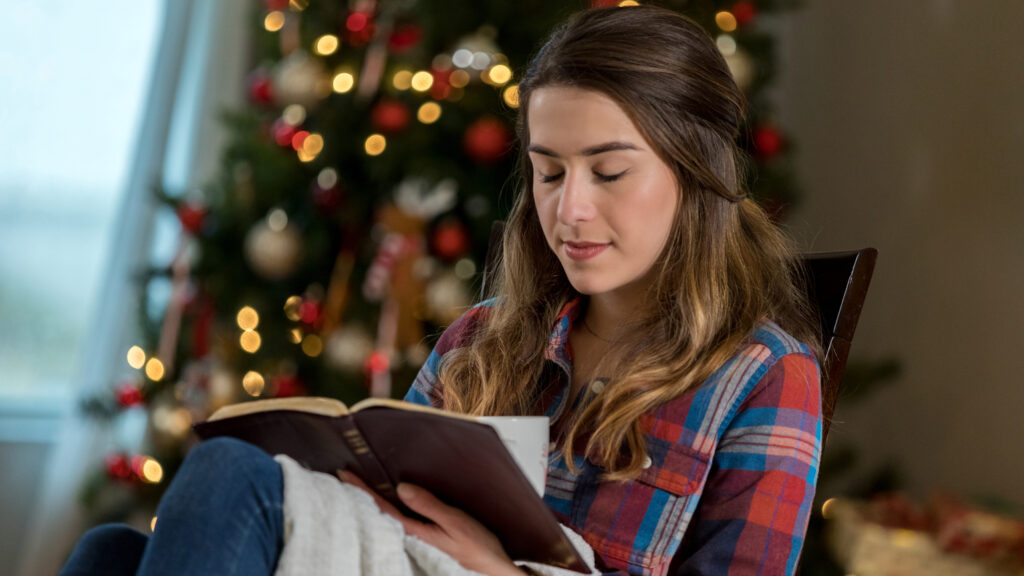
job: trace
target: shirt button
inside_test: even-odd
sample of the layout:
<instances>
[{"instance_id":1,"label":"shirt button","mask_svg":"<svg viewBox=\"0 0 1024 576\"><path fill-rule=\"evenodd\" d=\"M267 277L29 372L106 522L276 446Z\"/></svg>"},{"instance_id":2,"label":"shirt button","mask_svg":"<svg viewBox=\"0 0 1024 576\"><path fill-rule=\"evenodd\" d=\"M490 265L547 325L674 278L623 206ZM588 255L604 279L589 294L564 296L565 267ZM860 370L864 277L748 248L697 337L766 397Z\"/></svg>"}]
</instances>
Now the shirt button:
<instances>
[{"instance_id":1,"label":"shirt button","mask_svg":"<svg viewBox=\"0 0 1024 576\"><path fill-rule=\"evenodd\" d=\"M650 468L653 463L651 458L649 456L645 457L644 462L642 466L645 470L646 469Z\"/></svg>"},{"instance_id":2,"label":"shirt button","mask_svg":"<svg viewBox=\"0 0 1024 576\"><path fill-rule=\"evenodd\" d=\"M596 380L591 383L590 388L593 394L599 394L603 391L605 384L603 380Z\"/></svg>"}]
</instances>

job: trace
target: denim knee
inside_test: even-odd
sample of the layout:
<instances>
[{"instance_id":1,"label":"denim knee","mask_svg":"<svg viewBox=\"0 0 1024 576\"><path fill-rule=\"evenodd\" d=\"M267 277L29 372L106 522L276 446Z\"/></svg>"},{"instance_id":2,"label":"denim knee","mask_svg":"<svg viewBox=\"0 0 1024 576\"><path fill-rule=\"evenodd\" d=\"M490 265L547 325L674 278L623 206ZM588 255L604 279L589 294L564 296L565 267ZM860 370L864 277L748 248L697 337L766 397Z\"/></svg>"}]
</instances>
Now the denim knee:
<instances>
[{"instance_id":1,"label":"denim knee","mask_svg":"<svg viewBox=\"0 0 1024 576\"><path fill-rule=\"evenodd\" d=\"M134 574L140 562L148 541L148 536L124 524L103 524L86 531L79 539L61 571L59 576L75 576L80 574L109 575Z\"/></svg>"},{"instance_id":2,"label":"denim knee","mask_svg":"<svg viewBox=\"0 0 1024 576\"><path fill-rule=\"evenodd\" d=\"M215 502L230 495L232 501L246 493L256 496L259 501L280 501L282 497L282 474L279 464L267 453L251 444L230 437L218 437L200 443L190 451L177 474L169 491L176 494L175 499L194 504Z\"/></svg>"}]
</instances>

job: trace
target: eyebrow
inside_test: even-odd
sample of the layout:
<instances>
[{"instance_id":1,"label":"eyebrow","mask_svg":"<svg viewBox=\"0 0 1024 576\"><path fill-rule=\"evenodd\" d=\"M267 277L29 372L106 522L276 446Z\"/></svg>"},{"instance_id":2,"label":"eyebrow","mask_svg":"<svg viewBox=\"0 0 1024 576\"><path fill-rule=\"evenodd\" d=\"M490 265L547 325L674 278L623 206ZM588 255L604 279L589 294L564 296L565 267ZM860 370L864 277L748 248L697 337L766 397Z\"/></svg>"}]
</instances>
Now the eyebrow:
<instances>
[{"instance_id":1,"label":"eyebrow","mask_svg":"<svg viewBox=\"0 0 1024 576\"><path fill-rule=\"evenodd\" d=\"M629 150L636 151L641 150L636 146L627 142L617 141L613 141L586 148L582 150L582 156L592 156L613 151ZM555 158L559 158L558 154L549 149L532 143L527 149L530 153L531 152Z\"/></svg>"}]
</instances>

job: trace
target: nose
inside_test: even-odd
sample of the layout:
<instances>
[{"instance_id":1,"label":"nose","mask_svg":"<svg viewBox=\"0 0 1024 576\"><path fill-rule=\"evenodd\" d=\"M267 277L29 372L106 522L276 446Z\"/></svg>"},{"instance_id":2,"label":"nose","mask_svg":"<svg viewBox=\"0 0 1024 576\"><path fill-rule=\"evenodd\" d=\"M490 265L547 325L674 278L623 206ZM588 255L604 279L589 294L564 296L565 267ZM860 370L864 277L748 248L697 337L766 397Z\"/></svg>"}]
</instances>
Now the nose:
<instances>
[{"instance_id":1,"label":"nose","mask_svg":"<svg viewBox=\"0 0 1024 576\"><path fill-rule=\"evenodd\" d=\"M559 199L557 214L559 222L568 226L573 226L580 222L590 220L595 215L595 210L592 187L583 174L578 171L566 170L565 178Z\"/></svg>"}]
</instances>

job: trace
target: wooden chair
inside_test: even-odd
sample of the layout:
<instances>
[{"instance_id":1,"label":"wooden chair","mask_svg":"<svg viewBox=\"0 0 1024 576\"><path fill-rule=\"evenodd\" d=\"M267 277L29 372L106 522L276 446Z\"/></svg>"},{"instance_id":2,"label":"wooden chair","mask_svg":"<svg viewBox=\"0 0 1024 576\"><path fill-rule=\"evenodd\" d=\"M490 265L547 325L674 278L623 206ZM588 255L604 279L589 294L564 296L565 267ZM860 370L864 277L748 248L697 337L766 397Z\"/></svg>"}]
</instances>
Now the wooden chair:
<instances>
[{"instance_id":1,"label":"wooden chair","mask_svg":"<svg viewBox=\"0 0 1024 576\"><path fill-rule=\"evenodd\" d=\"M825 359L821 374L823 419L822 442L824 447L839 392L853 337L865 299L877 256L877 250L872 247L854 251L804 254L803 259L807 282L806 289L810 300L815 306L821 322L821 344ZM481 295L486 295L488 276L492 277L500 256L504 222L498 221L492 225L486 261L482 277Z\"/></svg>"}]
</instances>

